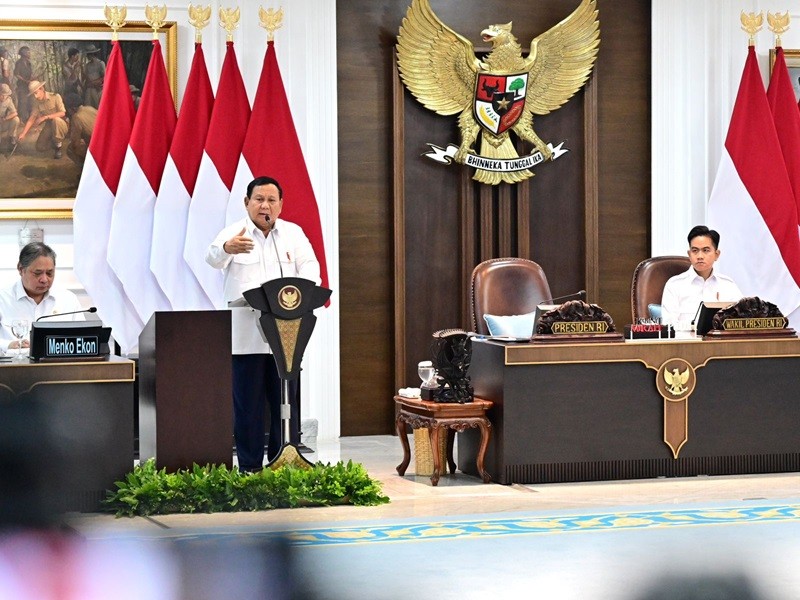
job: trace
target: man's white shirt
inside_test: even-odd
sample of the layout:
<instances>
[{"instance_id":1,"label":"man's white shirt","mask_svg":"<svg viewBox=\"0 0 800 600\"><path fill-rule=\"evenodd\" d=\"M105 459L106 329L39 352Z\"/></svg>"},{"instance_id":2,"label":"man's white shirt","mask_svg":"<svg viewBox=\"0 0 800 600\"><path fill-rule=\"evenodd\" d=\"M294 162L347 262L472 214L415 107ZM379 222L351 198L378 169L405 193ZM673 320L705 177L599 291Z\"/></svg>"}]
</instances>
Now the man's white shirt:
<instances>
[{"instance_id":1,"label":"man's white shirt","mask_svg":"<svg viewBox=\"0 0 800 600\"><path fill-rule=\"evenodd\" d=\"M19 278L12 285L0 290L0 344L0 349L7 352L10 343L16 340L12 333L11 328L12 321L16 319L24 319L32 323L40 317L81 310L82 308L75 294L67 289L53 286L38 305L26 292ZM84 314L64 316L62 320L84 320Z\"/></svg>"},{"instance_id":2,"label":"man's white shirt","mask_svg":"<svg viewBox=\"0 0 800 600\"><path fill-rule=\"evenodd\" d=\"M678 325L688 326L696 315L700 302L711 302L724 301L734 303L744 296L732 278L714 271L707 279L703 279L691 266L688 270L669 279L665 286L662 297L662 322Z\"/></svg>"},{"instance_id":3,"label":"man's white shirt","mask_svg":"<svg viewBox=\"0 0 800 600\"><path fill-rule=\"evenodd\" d=\"M280 219L276 220L270 233L266 236L248 217L227 227L220 232L207 250L206 261L212 267L224 270L224 300L229 303L242 299L244 291L258 287L264 282L283 277L299 277L320 283L320 267L310 243L299 225ZM270 353L269 346L263 341L257 327L260 312L248 307L232 307L232 354L257 354ZM223 250L223 244L238 234L244 227L246 236L253 240L254 247L249 253L229 254Z\"/></svg>"}]
</instances>

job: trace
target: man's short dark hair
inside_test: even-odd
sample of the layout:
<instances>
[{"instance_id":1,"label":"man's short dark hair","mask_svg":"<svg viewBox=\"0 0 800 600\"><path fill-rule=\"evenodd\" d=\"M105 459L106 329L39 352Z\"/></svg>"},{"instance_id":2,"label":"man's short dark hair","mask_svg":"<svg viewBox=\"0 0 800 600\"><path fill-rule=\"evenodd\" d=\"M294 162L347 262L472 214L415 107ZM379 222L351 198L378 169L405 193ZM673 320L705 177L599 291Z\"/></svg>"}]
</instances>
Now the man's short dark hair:
<instances>
[{"instance_id":1,"label":"man's short dark hair","mask_svg":"<svg viewBox=\"0 0 800 600\"><path fill-rule=\"evenodd\" d=\"M44 256L52 259L54 266L56 262L56 254L50 246L40 242L31 242L23 247L20 252L18 267L24 269L30 266L37 258Z\"/></svg>"},{"instance_id":2,"label":"man's short dark hair","mask_svg":"<svg viewBox=\"0 0 800 600\"><path fill-rule=\"evenodd\" d=\"M279 195L279 199L282 199L282 189L278 181L273 178L266 176L261 176L254 178L247 187L247 198L251 197L255 187L272 184L277 188Z\"/></svg>"},{"instance_id":3,"label":"man's short dark hair","mask_svg":"<svg viewBox=\"0 0 800 600\"><path fill-rule=\"evenodd\" d=\"M715 250L718 249L720 239L720 235L716 230L712 230L705 226L699 225L692 228L687 237L690 246L694 238L704 236L709 237L712 241Z\"/></svg>"},{"instance_id":4,"label":"man's short dark hair","mask_svg":"<svg viewBox=\"0 0 800 600\"><path fill-rule=\"evenodd\" d=\"M73 47L71 47L68 51L68 57L70 58L74 56L75 55L79 54L79 50L77 48Z\"/></svg>"}]
</instances>

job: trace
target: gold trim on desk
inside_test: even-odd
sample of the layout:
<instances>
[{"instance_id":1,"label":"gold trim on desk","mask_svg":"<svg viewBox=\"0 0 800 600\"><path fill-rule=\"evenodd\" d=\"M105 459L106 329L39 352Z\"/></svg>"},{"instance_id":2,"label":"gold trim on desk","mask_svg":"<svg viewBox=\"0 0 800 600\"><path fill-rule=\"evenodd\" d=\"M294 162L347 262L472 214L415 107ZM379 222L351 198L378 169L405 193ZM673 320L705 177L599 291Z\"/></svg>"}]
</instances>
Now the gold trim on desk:
<instances>
[{"instance_id":1,"label":"gold trim on desk","mask_svg":"<svg viewBox=\"0 0 800 600\"><path fill-rule=\"evenodd\" d=\"M697 370L705 366L712 360L787 358L800 358L800 338L787 338L742 338L726 340L712 340L690 339L641 341L617 343L584 343L552 345L528 344L504 344L504 358L506 366L613 363L638 362L657 372L654 381L657 393L663 398L663 441L670 449L674 459L678 459L681 450L689 440L689 413L688 400L695 387ZM672 383L676 373L685 377L686 381ZM668 384L672 385L675 391L671 394ZM497 344L497 342L481 340L486 343ZM669 376L665 377L665 371L669 372Z\"/></svg>"},{"instance_id":2,"label":"gold trim on desk","mask_svg":"<svg viewBox=\"0 0 800 600\"><path fill-rule=\"evenodd\" d=\"M664 362L677 356L685 360L696 369L706 365L711 359L800 357L800 338L782 338L778 339L743 339L719 341L687 340L667 340L607 343L550 345L522 344L505 345L505 365L519 365L572 364L593 363L639 362L651 369L658 370Z\"/></svg>"},{"instance_id":3,"label":"gold trim on desk","mask_svg":"<svg viewBox=\"0 0 800 600\"><path fill-rule=\"evenodd\" d=\"M51 362L20 362L0 363L0 372L2 372L5 387L17 394L30 392L36 385L49 384L83 384L106 383L127 383L135 381L135 363L130 360L116 356L110 356L107 360L99 361ZM82 372L86 377L81 377Z\"/></svg>"}]
</instances>

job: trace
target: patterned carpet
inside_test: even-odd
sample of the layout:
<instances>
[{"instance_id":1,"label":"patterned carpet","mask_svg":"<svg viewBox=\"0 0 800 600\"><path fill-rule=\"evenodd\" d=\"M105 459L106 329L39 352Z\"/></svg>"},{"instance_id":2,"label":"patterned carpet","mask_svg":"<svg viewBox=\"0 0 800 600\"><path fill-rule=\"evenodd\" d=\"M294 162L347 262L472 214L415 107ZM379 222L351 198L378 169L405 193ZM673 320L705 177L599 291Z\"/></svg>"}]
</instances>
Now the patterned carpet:
<instances>
[{"instance_id":1,"label":"patterned carpet","mask_svg":"<svg viewBox=\"0 0 800 600\"><path fill-rule=\"evenodd\" d=\"M550 600L794 600L800 597L800 500L766 501L762 499L690 506L621 508L602 512L596 509L472 515L431 519L405 518L391 521L277 525L257 531L251 529L187 531L171 539L182 547L234 543L243 548L266 544L280 549L287 566L276 576L301 587L303 599L372 599L458 600L490 598L532 598Z\"/></svg>"},{"instance_id":2,"label":"patterned carpet","mask_svg":"<svg viewBox=\"0 0 800 600\"><path fill-rule=\"evenodd\" d=\"M800 522L800 503L783 506L763 506L711 509L695 509L643 512L620 512L600 514L536 517L521 517L490 519L429 522L425 523L325 528L274 533L268 535L283 535L292 545L309 546L411 542L427 540L455 540L469 538L540 535L558 533L581 533L613 530L692 527L716 525L740 525L754 523Z\"/></svg>"}]
</instances>

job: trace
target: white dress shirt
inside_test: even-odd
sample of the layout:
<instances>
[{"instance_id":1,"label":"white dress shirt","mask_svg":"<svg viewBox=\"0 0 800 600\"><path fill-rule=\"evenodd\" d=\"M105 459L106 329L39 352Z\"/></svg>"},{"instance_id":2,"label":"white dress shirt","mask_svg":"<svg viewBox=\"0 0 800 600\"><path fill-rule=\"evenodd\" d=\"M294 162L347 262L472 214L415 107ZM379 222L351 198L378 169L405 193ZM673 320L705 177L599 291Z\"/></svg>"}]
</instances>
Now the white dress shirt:
<instances>
[{"instance_id":1,"label":"white dress shirt","mask_svg":"<svg viewBox=\"0 0 800 600\"><path fill-rule=\"evenodd\" d=\"M277 218L267 237L248 217L223 229L209 247L206 256L206 262L214 268L224 269L224 300L229 303L242 299L244 291L258 287L264 282L283 277L299 277L320 283L320 267L310 243L299 225ZM269 346L263 340L257 327L260 311L247 307L232 308L232 354L258 354L271 353ZM223 244L238 234L243 228L254 243L254 249L247 253L229 254L223 250Z\"/></svg>"},{"instance_id":2,"label":"white dress shirt","mask_svg":"<svg viewBox=\"0 0 800 600\"><path fill-rule=\"evenodd\" d=\"M708 302L724 301L734 303L741 299L743 295L734 281L729 277L715 271L705 280L697 273L692 266L688 270L669 279L665 286L662 297L662 322L672 324L678 328L684 328L688 329L697 312L701 301Z\"/></svg>"},{"instance_id":3,"label":"white dress shirt","mask_svg":"<svg viewBox=\"0 0 800 600\"><path fill-rule=\"evenodd\" d=\"M17 339L13 335L11 329L12 321L16 319L24 319L32 323L39 317L81 310L82 308L75 294L68 290L54 286L47 292L41 302L37 304L25 291L21 279L17 279L12 285L0 290L0 349L8 351L9 344ZM65 316L62 320L85 320L83 314Z\"/></svg>"}]
</instances>

